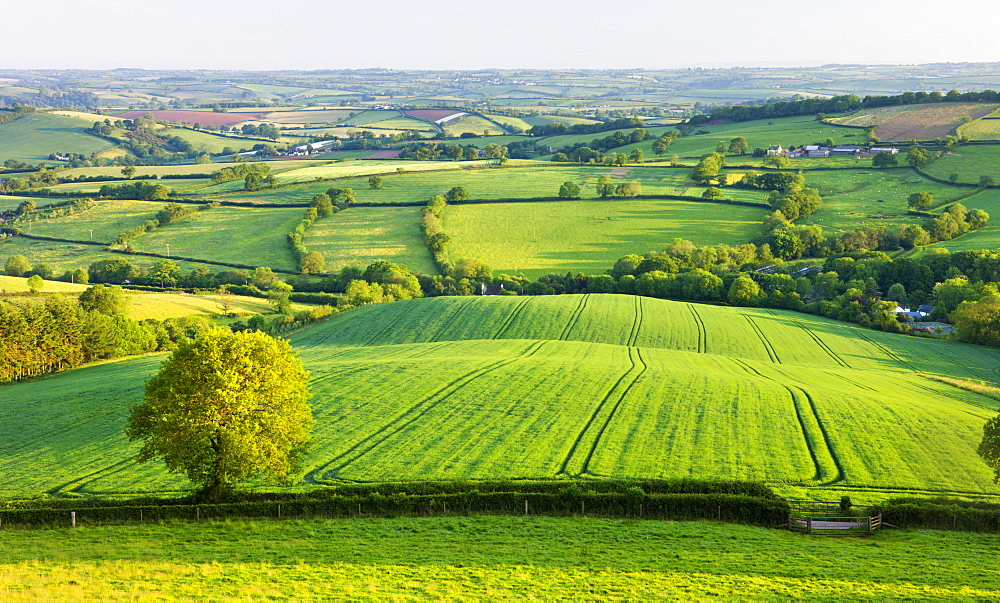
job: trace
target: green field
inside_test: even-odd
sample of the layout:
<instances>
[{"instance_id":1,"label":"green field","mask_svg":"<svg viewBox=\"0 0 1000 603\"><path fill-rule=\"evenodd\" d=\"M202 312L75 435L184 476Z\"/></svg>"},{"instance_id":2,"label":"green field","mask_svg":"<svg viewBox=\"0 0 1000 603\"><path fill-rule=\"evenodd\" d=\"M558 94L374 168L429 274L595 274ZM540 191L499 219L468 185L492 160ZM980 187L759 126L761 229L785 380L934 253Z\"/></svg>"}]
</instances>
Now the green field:
<instances>
[{"instance_id":1,"label":"green field","mask_svg":"<svg viewBox=\"0 0 1000 603\"><path fill-rule=\"evenodd\" d=\"M629 296L592 295L524 298L445 297L373 306L350 312L292 339L312 377L315 447L305 463L307 483L412 479L459 479L576 476L763 480L771 483L856 491L858 497L888 489L929 492L997 493L991 472L975 453L985 419L995 414L996 401L913 374L918 371L995 382L998 353L988 348L886 334L802 314L696 305ZM127 408L141 397L143 379L156 370L162 354L83 368L4 387L3 416L21 419L0 421L0 495L124 494L185 488L185 480L167 475L159 464L134 465L135 447L123 435Z\"/></svg>"},{"instance_id":2,"label":"green field","mask_svg":"<svg viewBox=\"0 0 1000 603\"><path fill-rule=\"evenodd\" d=\"M46 220L36 220L31 223L31 234L86 241L91 240L108 244L114 243L118 235L156 217L156 213L166 205L162 203L139 201L98 201L94 207L78 214Z\"/></svg>"},{"instance_id":3,"label":"green field","mask_svg":"<svg viewBox=\"0 0 1000 603\"><path fill-rule=\"evenodd\" d=\"M437 517L421 518L215 522L16 531L4 531L7 553L0 564L0 596L16 599L46 600L203 599L210 592L213 599L387 599L512 600L519 599L654 600L735 599L908 600L995 599L1000 591L1000 575L988 562L995 552L995 535L904 530L881 533L875 538L813 538L765 528L713 523L531 517Z\"/></svg>"},{"instance_id":4,"label":"green field","mask_svg":"<svg viewBox=\"0 0 1000 603\"><path fill-rule=\"evenodd\" d=\"M189 142L195 150L211 154L217 154L222 152L224 148L237 150L244 148L249 150L256 144L263 142L263 139L253 140L245 138L233 137L185 128L172 128L162 133L163 135L179 137Z\"/></svg>"},{"instance_id":5,"label":"green field","mask_svg":"<svg viewBox=\"0 0 1000 603\"><path fill-rule=\"evenodd\" d=\"M382 174L396 172L401 169L406 172L433 170L457 170L467 166L478 166L486 164L485 160L455 162L451 161L408 161L360 160L359 161L333 162L317 165L311 161L312 167L287 166L297 169L283 169L275 174L280 184L302 183L313 181L317 179L344 178L363 176L367 179L370 174ZM241 192L244 184L242 180L234 180L207 187L198 191L199 194L214 194L234 192ZM271 165L274 170L286 167L283 163L275 163ZM270 192L265 190L257 194L265 196ZM335 185L327 184L326 188Z\"/></svg>"},{"instance_id":6,"label":"green field","mask_svg":"<svg viewBox=\"0 0 1000 603\"><path fill-rule=\"evenodd\" d=\"M478 115L467 114L455 119L449 120L441 125L446 135L450 137L457 137L464 133L471 133L479 135L483 135L488 130L490 134L503 134L507 132L496 124Z\"/></svg>"},{"instance_id":7,"label":"green field","mask_svg":"<svg viewBox=\"0 0 1000 603\"><path fill-rule=\"evenodd\" d=\"M0 124L0 160L13 159L30 162L47 161L51 153L80 153L88 156L93 153L98 153L111 147L110 143L100 138L84 133L85 129L92 126L92 122L72 117L42 113L32 113L4 124Z\"/></svg>"},{"instance_id":8,"label":"green field","mask_svg":"<svg viewBox=\"0 0 1000 603\"><path fill-rule=\"evenodd\" d=\"M332 109L289 111L278 111L270 113L263 117L266 121L278 124L324 124L328 123L335 124L341 123L350 117L352 113L359 113L357 109L346 109Z\"/></svg>"},{"instance_id":9,"label":"green field","mask_svg":"<svg viewBox=\"0 0 1000 603\"><path fill-rule=\"evenodd\" d=\"M197 315L212 318L223 318L225 314L219 295L210 294L153 293L128 290L126 294L128 304L127 315L137 321L152 318L162 320L167 318ZM266 299L230 295L226 300L231 312L241 315L273 313L273 309ZM69 296L77 296L91 286L58 281L45 281L42 293L60 293ZM29 290L27 279L0 275L0 291L9 292L25 292ZM14 302L24 301L33 302L43 298L9 298ZM296 309L303 309L303 305L295 303Z\"/></svg>"},{"instance_id":10,"label":"green field","mask_svg":"<svg viewBox=\"0 0 1000 603\"><path fill-rule=\"evenodd\" d=\"M0 260L5 261L9 256L17 254L26 256L32 264L40 263L47 264L55 270L56 274L61 274L66 270L80 268L86 269L91 263L106 259L127 259L134 264L148 268L158 260L154 258L139 256L126 256L119 253L111 253L102 246L27 239L23 237L9 237L0 241ZM214 272L221 270L219 266L190 262L176 261L186 273L198 267L205 267ZM89 238L89 231L83 235Z\"/></svg>"},{"instance_id":11,"label":"green field","mask_svg":"<svg viewBox=\"0 0 1000 603\"><path fill-rule=\"evenodd\" d=\"M297 264L292 255L286 235L298 224L303 212L299 209L268 209L220 207L196 213L177 222L158 228L132 240L131 246L141 252L166 253L169 244L169 253L176 256L282 269L297 269Z\"/></svg>"},{"instance_id":12,"label":"green field","mask_svg":"<svg viewBox=\"0 0 1000 603\"><path fill-rule=\"evenodd\" d=\"M928 173L937 178L949 180L952 174L957 174L957 181L964 183L978 183L981 175L990 176L995 182L1000 183L1000 145L966 145L953 147L940 158L933 161L923 168Z\"/></svg>"},{"instance_id":13,"label":"green field","mask_svg":"<svg viewBox=\"0 0 1000 603\"><path fill-rule=\"evenodd\" d=\"M534 168L450 170L423 173L412 171L396 174L386 169L397 163L383 163L383 186L379 189L370 189L367 175L338 181L260 191L252 194L226 195L225 200L261 203L309 203L316 194L327 191L331 186L354 189L358 203L404 203L423 202L456 186L465 186L472 199L518 199L556 196L561 185L568 180L580 185L582 198L596 198L596 183L602 175L609 174L615 183L635 180L640 182L644 195L677 195L700 196L706 187L697 186L689 178L690 170L640 167L611 168L606 166L589 166L558 164L540 165ZM727 188L724 193L728 199L766 204L767 192ZM457 162L441 162L442 167L455 166ZM732 171L732 180L738 178L742 171ZM289 172L289 178L297 172Z\"/></svg>"},{"instance_id":14,"label":"green field","mask_svg":"<svg viewBox=\"0 0 1000 603\"><path fill-rule=\"evenodd\" d=\"M995 141L1000 140L1000 109L981 118L964 125L959 126L956 133L960 136L964 136L974 140L986 140Z\"/></svg>"},{"instance_id":15,"label":"green field","mask_svg":"<svg viewBox=\"0 0 1000 603\"><path fill-rule=\"evenodd\" d=\"M760 233L760 225L767 212L763 209L720 204L666 200L610 199L530 203L477 204L450 207L445 214L444 228L451 240L450 255L452 260L468 257L482 260L499 272L511 274L520 273L533 277L568 271L599 274L610 268L618 258L631 253L643 253L665 249L674 238L689 239L698 244L744 244Z\"/></svg>"},{"instance_id":16,"label":"green field","mask_svg":"<svg viewBox=\"0 0 1000 603\"><path fill-rule=\"evenodd\" d=\"M318 221L308 230L304 242L309 250L323 253L326 260L326 270L332 272L346 266L355 266L363 268L374 261L382 259L404 264L410 269L426 274L436 274L437 270L425 245L419 227L421 215L420 208L388 208L354 207Z\"/></svg>"},{"instance_id":17,"label":"green field","mask_svg":"<svg viewBox=\"0 0 1000 603\"><path fill-rule=\"evenodd\" d=\"M805 174L807 186L817 188L824 199L822 208L804 220L808 223L814 223L836 232L874 226L896 226L902 224L922 224L926 219L907 215L907 197L914 192L928 192L934 195L935 204L940 204L968 193L968 189L939 183L929 180L910 170L899 169L891 170L864 169L860 170L812 171Z\"/></svg>"}]
</instances>

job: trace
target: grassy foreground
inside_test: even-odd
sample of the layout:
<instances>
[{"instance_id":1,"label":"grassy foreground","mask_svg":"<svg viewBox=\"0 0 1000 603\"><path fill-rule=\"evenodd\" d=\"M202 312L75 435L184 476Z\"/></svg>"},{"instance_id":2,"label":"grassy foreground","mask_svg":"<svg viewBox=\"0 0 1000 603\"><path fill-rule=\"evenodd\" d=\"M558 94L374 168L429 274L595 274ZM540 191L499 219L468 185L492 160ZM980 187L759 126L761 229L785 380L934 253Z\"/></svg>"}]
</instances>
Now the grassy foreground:
<instances>
[{"instance_id":1,"label":"grassy foreground","mask_svg":"<svg viewBox=\"0 0 1000 603\"><path fill-rule=\"evenodd\" d=\"M212 598L508 598L515 597L620 599L726 597L753 598L996 598L1000 587L1000 572L986 561L995 551L995 535L915 531L883 532L869 539L817 538L763 528L714 523L525 517L416 518L188 523L4 532L5 547L0 555L0 596L7 598L204 598L208 592Z\"/></svg>"}]
</instances>

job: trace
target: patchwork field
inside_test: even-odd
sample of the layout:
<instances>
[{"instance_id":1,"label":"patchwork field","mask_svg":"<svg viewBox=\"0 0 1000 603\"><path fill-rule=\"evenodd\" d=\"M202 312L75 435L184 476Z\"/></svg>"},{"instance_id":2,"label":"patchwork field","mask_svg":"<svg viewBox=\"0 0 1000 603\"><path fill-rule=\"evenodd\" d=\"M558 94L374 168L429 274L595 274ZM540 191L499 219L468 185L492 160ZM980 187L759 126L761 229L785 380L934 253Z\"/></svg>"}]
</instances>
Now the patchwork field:
<instances>
[{"instance_id":1,"label":"patchwork field","mask_svg":"<svg viewBox=\"0 0 1000 603\"><path fill-rule=\"evenodd\" d=\"M733 309L614 295L437 298L366 307L349 313L292 338L312 379L316 445L306 463L306 483L352 480L549 477L682 477L748 479L859 492L887 489L940 492L997 493L991 473L974 452L984 420L995 413L996 401L913 374L917 371L996 383L998 352L987 348L885 334L806 315L755 309ZM135 449L122 435L127 408L141 397L143 379L155 371L163 356L150 356L84 368L4 387L5 403L0 409L0 492L4 495L137 493L185 488L185 481L166 474L159 465L134 465Z\"/></svg>"},{"instance_id":2,"label":"patchwork field","mask_svg":"<svg viewBox=\"0 0 1000 603\"><path fill-rule=\"evenodd\" d=\"M93 153L98 153L113 146L109 142L83 132L93 123L79 118L43 113L32 113L0 125L0 160L13 159L29 162L47 161L50 154L60 152L80 153L88 156Z\"/></svg>"},{"instance_id":3,"label":"patchwork field","mask_svg":"<svg viewBox=\"0 0 1000 603\"><path fill-rule=\"evenodd\" d=\"M645 253L666 248L674 238L684 238L699 244L744 244L759 233L761 223L768 211L757 208L685 201L612 199L530 203L481 204L450 207L445 214L444 229L452 241L450 254L452 261L465 257L480 259L501 273L520 273L533 277L568 271L599 274L610 268L618 258L631 253ZM490 227L502 223L502 228Z\"/></svg>"},{"instance_id":4,"label":"patchwork field","mask_svg":"<svg viewBox=\"0 0 1000 603\"><path fill-rule=\"evenodd\" d=\"M147 111L142 110L138 111L129 111L112 116L121 119L137 119L150 112L158 120L190 124L199 123L206 125L226 125L230 126L250 120L258 120L265 114L248 112L234 113L206 111L170 110L159 110Z\"/></svg>"},{"instance_id":5,"label":"patchwork field","mask_svg":"<svg viewBox=\"0 0 1000 603\"><path fill-rule=\"evenodd\" d=\"M201 599L208 592L220 599L528 599L686 600L715 598L734 599L995 599L1000 589L1000 575L987 560L995 553L995 535L921 531L884 532L873 538L810 538L773 529L708 522L677 522L535 517L438 517L422 518L184 523L6 532L0 596L33 599Z\"/></svg>"}]
</instances>

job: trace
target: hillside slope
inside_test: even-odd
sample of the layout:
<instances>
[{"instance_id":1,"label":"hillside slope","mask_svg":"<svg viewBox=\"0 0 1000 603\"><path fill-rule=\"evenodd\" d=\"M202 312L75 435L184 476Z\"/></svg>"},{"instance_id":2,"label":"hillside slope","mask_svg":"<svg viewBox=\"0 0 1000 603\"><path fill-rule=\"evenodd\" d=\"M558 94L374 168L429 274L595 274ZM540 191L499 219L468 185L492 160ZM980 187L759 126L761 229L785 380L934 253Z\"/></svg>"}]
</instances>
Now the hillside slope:
<instances>
[{"instance_id":1,"label":"hillside slope","mask_svg":"<svg viewBox=\"0 0 1000 603\"><path fill-rule=\"evenodd\" d=\"M306 461L306 482L507 477L686 477L750 479L810 486L995 493L990 472L974 453L984 421L994 413L995 401L915 375L915 371L994 381L999 353L991 349L879 333L802 314L706 306L627 296L592 295L524 298L433 298L362 308L299 335L293 341L311 375L316 426L314 451ZM127 407L141 397L142 380L156 369L155 359L144 358L84 369L5 388L0 423L0 494L137 492L185 486L156 465L136 467L130 458L137 448L121 436Z\"/></svg>"}]
</instances>

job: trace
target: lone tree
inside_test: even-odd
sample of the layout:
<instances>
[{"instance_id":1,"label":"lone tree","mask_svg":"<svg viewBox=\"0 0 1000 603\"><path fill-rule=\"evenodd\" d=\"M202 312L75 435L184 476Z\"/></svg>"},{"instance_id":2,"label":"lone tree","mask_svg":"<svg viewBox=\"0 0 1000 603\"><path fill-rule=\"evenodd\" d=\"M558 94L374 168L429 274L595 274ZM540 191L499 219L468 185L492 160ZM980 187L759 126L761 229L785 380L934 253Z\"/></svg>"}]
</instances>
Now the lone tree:
<instances>
[{"instance_id":1,"label":"lone tree","mask_svg":"<svg viewBox=\"0 0 1000 603\"><path fill-rule=\"evenodd\" d=\"M132 409L126 433L130 439L144 441L137 460L141 462L162 458L171 473L184 474L200 486L200 494L216 502L237 483L261 476L286 484L297 471L310 443L309 432L314 422L308 402L307 373L287 342L256 331L233 332L217 327L203 333L195 339L183 342L163 364L158 374L146 382L144 402Z\"/></svg>"},{"instance_id":2,"label":"lone tree","mask_svg":"<svg viewBox=\"0 0 1000 603\"><path fill-rule=\"evenodd\" d=\"M562 184L559 189L558 194L559 198L578 198L581 191L579 185L571 181L567 181Z\"/></svg>"},{"instance_id":3,"label":"lone tree","mask_svg":"<svg viewBox=\"0 0 1000 603\"><path fill-rule=\"evenodd\" d=\"M874 168L882 168L895 167L898 165L898 161L895 155L888 151L882 151L873 156L872 164Z\"/></svg>"},{"instance_id":4,"label":"lone tree","mask_svg":"<svg viewBox=\"0 0 1000 603\"><path fill-rule=\"evenodd\" d=\"M380 189L383 184L383 178L377 175L373 175L368 178L368 183L371 189Z\"/></svg>"},{"instance_id":5,"label":"lone tree","mask_svg":"<svg viewBox=\"0 0 1000 603\"><path fill-rule=\"evenodd\" d=\"M933 204L933 194L926 192L916 192L911 194L910 194L907 200L908 206L921 211L929 209Z\"/></svg>"}]
</instances>

